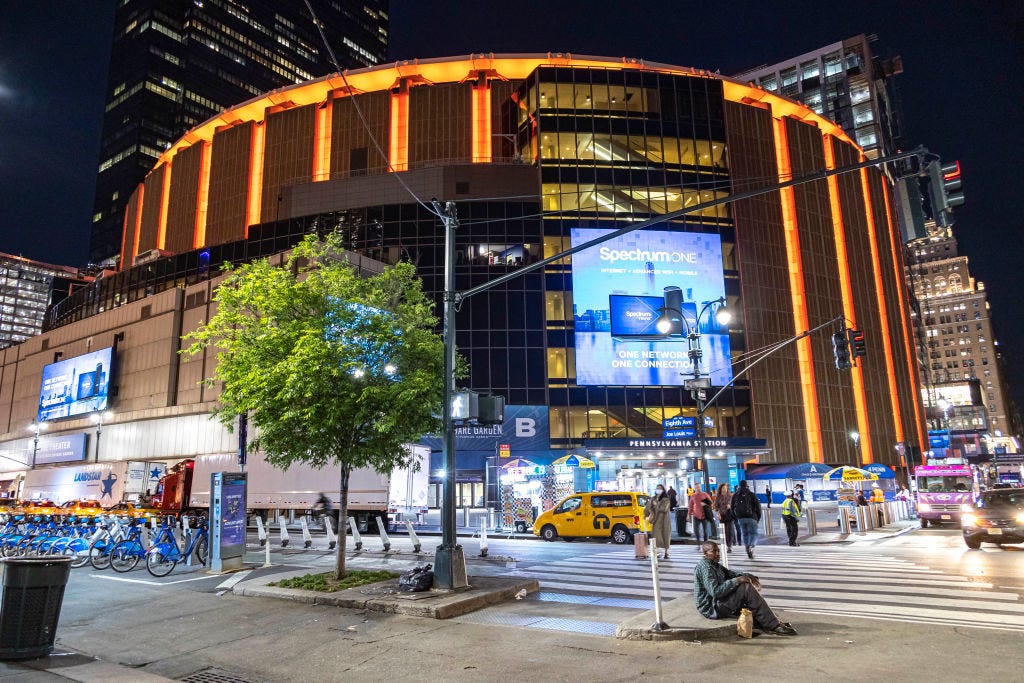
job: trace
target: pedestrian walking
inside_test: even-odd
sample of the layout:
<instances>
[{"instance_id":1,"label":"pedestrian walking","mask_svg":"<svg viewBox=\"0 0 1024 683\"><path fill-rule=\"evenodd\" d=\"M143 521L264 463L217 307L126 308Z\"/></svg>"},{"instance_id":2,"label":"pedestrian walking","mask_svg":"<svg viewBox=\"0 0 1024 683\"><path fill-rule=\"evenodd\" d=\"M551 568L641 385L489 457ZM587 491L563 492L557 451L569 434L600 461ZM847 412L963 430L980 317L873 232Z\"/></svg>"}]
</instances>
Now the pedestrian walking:
<instances>
[{"instance_id":1,"label":"pedestrian walking","mask_svg":"<svg viewBox=\"0 0 1024 683\"><path fill-rule=\"evenodd\" d=\"M771 509L772 503L772 490L770 485L766 485L764 491L766 499L766 505L768 509Z\"/></svg>"},{"instance_id":2,"label":"pedestrian walking","mask_svg":"<svg viewBox=\"0 0 1024 683\"><path fill-rule=\"evenodd\" d=\"M727 548L727 552L731 553L733 545L737 544L737 530L731 507L733 495L729 483L724 483L719 485L715 499L714 505L723 529Z\"/></svg>"},{"instance_id":3,"label":"pedestrian walking","mask_svg":"<svg viewBox=\"0 0 1024 683\"><path fill-rule=\"evenodd\" d=\"M670 502L670 507L673 511L677 508L678 504L678 498L677 493L674 488L670 486L667 492Z\"/></svg>"},{"instance_id":4,"label":"pedestrian walking","mask_svg":"<svg viewBox=\"0 0 1024 683\"><path fill-rule=\"evenodd\" d=\"M733 514L740 533L740 538L750 559L754 559L754 548L757 542L758 528L762 513L760 502L754 492L750 490L747 480L739 481L739 489L733 494L731 506Z\"/></svg>"},{"instance_id":5,"label":"pedestrian walking","mask_svg":"<svg viewBox=\"0 0 1024 683\"><path fill-rule=\"evenodd\" d=\"M789 545L794 547L798 546L797 540L798 530L798 521L802 511L799 501L796 497L793 490L787 492L786 497L782 505L782 514L786 527Z\"/></svg>"},{"instance_id":6,"label":"pedestrian walking","mask_svg":"<svg viewBox=\"0 0 1024 683\"><path fill-rule=\"evenodd\" d=\"M805 500L805 492L803 484L796 484L794 491L794 495L799 505L801 510L804 510Z\"/></svg>"},{"instance_id":7,"label":"pedestrian walking","mask_svg":"<svg viewBox=\"0 0 1024 683\"><path fill-rule=\"evenodd\" d=\"M713 514L713 502L711 496L702 490L700 484L696 484L694 493L689 497L689 512L693 522L695 540L698 542L710 540L710 529L711 517Z\"/></svg>"},{"instance_id":8,"label":"pedestrian walking","mask_svg":"<svg viewBox=\"0 0 1024 683\"><path fill-rule=\"evenodd\" d=\"M671 528L670 500L663 485L658 484L655 495L649 499L644 511L644 515L650 527L652 536L656 542L656 548L664 548L664 559L669 560Z\"/></svg>"}]
</instances>

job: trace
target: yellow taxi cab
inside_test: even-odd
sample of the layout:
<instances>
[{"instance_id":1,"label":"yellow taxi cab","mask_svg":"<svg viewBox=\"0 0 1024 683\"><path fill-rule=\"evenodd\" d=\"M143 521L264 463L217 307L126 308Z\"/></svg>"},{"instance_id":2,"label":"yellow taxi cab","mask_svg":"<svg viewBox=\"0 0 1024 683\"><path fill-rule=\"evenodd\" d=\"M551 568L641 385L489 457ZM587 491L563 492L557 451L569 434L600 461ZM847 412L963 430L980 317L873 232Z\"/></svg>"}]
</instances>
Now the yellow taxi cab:
<instances>
[{"instance_id":1,"label":"yellow taxi cab","mask_svg":"<svg viewBox=\"0 0 1024 683\"><path fill-rule=\"evenodd\" d=\"M550 542L561 536L566 539L587 537L610 538L614 543L623 544L630 542L634 533L638 531L645 531L647 524L643 517L644 508L650 498L644 492L602 492L576 493L560 500L553 508L542 513L534 523L533 534Z\"/></svg>"},{"instance_id":2,"label":"yellow taxi cab","mask_svg":"<svg viewBox=\"0 0 1024 683\"><path fill-rule=\"evenodd\" d=\"M38 499L36 500L24 501L24 514L30 516L55 514L59 507L57 503L48 499Z\"/></svg>"},{"instance_id":3,"label":"yellow taxi cab","mask_svg":"<svg viewBox=\"0 0 1024 683\"><path fill-rule=\"evenodd\" d=\"M52 514L65 516L70 515L88 517L93 517L103 513L103 508L101 503L97 500L69 500L55 510Z\"/></svg>"},{"instance_id":4,"label":"yellow taxi cab","mask_svg":"<svg viewBox=\"0 0 1024 683\"><path fill-rule=\"evenodd\" d=\"M154 507L144 506L130 502L121 502L106 508L104 513L109 515L135 517L139 519L157 516L160 516L160 510Z\"/></svg>"}]
</instances>

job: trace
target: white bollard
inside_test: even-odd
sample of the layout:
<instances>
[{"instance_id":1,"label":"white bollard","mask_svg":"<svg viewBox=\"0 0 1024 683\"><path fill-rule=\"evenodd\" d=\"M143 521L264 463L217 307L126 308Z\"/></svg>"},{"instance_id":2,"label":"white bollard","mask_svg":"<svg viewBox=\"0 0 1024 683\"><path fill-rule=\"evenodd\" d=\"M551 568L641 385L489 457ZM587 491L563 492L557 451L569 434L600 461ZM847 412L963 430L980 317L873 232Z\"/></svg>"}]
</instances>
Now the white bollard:
<instances>
[{"instance_id":1,"label":"white bollard","mask_svg":"<svg viewBox=\"0 0 1024 683\"><path fill-rule=\"evenodd\" d=\"M353 537L355 550L361 550L362 546L361 536L360 535L354 518L349 516L348 521L348 525Z\"/></svg>"},{"instance_id":2,"label":"white bollard","mask_svg":"<svg viewBox=\"0 0 1024 683\"><path fill-rule=\"evenodd\" d=\"M487 557L488 550L487 524L486 520L482 520L481 523L480 548L480 557Z\"/></svg>"},{"instance_id":3,"label":"white bollard","mask_svg":"<svg viewBox=\"0 0 1024 683\"><path fill-rule=\"evenodd\" d=\"M658 572L657 545L656 540L652 538L649 542L649 553L651 564L655 610L655 623L651 626L651 630L656 631L661 631L667 629L668 625L664 622L662 612L660 584Z\"/></svg>"},{"instance_id":4,"label":"white bollard","mask_svg":"<svg viewBox=\"0 0 1024 683\"><path fill-rule=\"evenodd\" d=\"M421 553L421 543L410 521L406 521L405 524L411 540L413 544L413 553Z\"/></svg>"},{"instance_id":5,"label":"white bollard","mask_svg":"<svg viewBox=\"0 0 1024 683\"><path fill-rule=\"evenodd\" d=\"M287 527L287 523L286 518L280 516L279 521L280 535L281 547L283 548L288 546L290 540L289 533Z\"/></svg>"},{"instance_id":6,"label":"white bollard","mask_svg":"<svg viewBox=\"0 0 1024 683\"><path fill-rule=\"evenodd\" d=\"M312 537L309 530L306 516L302 516L300 519L300 523L304 545L306 549L310 548L312 544Z\"/></svg>"},{"instance_id":7,"label":"white bollard","mask_svg":"<svg viewBox=\"0 0 1024 683\"><path fill-rule=\"evenodd\" d=\"M378 515L376 518L378 528L384 551L388 552L391 546L390 542L383 519Z\"/></svg>"},{"instance_id":8,"label":"white bollard","mask_svg":"<svg viewBox=\"0 0 1024 683\"><path fill-rule=\"evenodd\" d=\"M260 547L266 546L267 542L267 533L263 523L262 517L259 514L255 515L257 527L257 533Z\"/></svg>"},{"instance_id":9,"label":"white bollard","mask_svg":"<svg viewBox=\"0 0 1024 683\"><path fill-rule=\"evenodd\" d=\"M332 516L329 514L324 517L324 523L325 531L329 545L329 550L334 550L336 546L337 541L333 526L333 521Z\"/></svg>"},{"instance_id":10,"label":"white bollard","mask_svg":"<svg viewBox=\"0 0 1024 683\"><path fill-rule=\"evenodd\" d=\"M723 552L722 547L723 543L717 543L719 548L720 560L720 564L727 569L729 568L729 561L727 549Z\"/></svg>"}]
</instances>

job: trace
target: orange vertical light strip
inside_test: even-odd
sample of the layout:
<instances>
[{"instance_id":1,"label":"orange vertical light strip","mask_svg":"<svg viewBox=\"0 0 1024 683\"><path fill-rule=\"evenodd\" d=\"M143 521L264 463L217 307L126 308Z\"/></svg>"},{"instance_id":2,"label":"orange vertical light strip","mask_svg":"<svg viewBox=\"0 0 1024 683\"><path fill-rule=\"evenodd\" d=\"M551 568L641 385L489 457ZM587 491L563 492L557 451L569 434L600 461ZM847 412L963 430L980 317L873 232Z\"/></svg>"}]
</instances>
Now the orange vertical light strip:
<instances>
[{"instance_id":1,"label":"orange vertical light strip","mask_svg":"<svg viewBox=\"0 0 1024 683\"><path fill-rule=\"evenodd\" d=\"M140 184L138 187L138 194L137 207L136 222L134 230L134 240L132 250L131 260L133 263L135 258L138 254L142 217L144 194L144 184Z\"/></svg>"},{"instance_id":2,"label":"orange vertical light strip","mask_svg":"<svg viewBox=\"0 0 1024 683\"><path fill-rule=\"evenodd\" d=\"M884 293L881 269L876 226L873 214L873 206L870 195L870 188L867 168L861 168L861 175L862 190L867 221L869 241L881 329L887 376L890 394L891 405L896 426L896 436L898 441L903 441L902 416L898 398L894 365L892 341L890 335L888 309ZM860 154L860 160L864 161L865 157Z\"/></svg>"},{"instance_id":3,"label":"orange vertical light strip","mask_svg":"<svg viewBox=\"0 0 1024 683\"><path fill-rule=\"evenodd\" d=\"M323 106L317 107L316 114L312 179L315 182L329 180L332 126L332 100L328 99Z\"/></svg>"},{"instance_id":4,"label":"orange vertical light strip","mask_svg":"<svg viewBox=\"0 0 1024 683\"><path fill-rule=\"evenodd\" d=\"M473 86L472 93L473 102L472 135L473 163L490 163L492 159L491 93L489 84L485 77L481 77L481 82Z\"/></svg>"},{"instance_id":5,"label":"orange vertical light strip","mask_svg":"<svg viewBox=\"0 0 1024 683\"><path fill-rule=\"evenodd\" d=\"M904 342L910 386L913 392L913 403L916 422L915 427L922 449L926 442L924 430L922 426L924 422L921 410L920 374L914 361L916 354L912 345L913 331L908 315L909 308L904 294L906 278L902 264L902 250L896 239L891 210L891 199L887 184L882 182L890 242L890 247L892 251L894 268L900 312L901 325L904 333Z\"/></svg>"},{"instance_id":6,"label":"orange vertical light strip","mask_svg":"<svg viewBox=\"0 0 1024 683\"><path fill-rule=\"evenodd\" d=\"M857 326L848 255L846 245L845 230L839 194L838 179L835 175L827 178L840 285L845 317L854 328ZM862 365L857 365L851 369L851 375L858 432L862 436L859 440L861 463L867 464L873 461L871 449L870 428L866 407L866 396ZM823 145L826 169L835 170L834 142L832 135L824 134Z\"/></svg>"},{"instance_id":7,"label":"orange vertical light strip","mask_svg":"<svg viewBox=\"0 0 1024 683\"><path fill-rule=\"evenodd\" d=\"M193 242L193 248L198 248L205 245L205 238L207 219L211 160L211 142L203 142L200 154L200 163Z\"/></svg>"},{"instance_id":8,"label":"orange vertical light strip","mask_svg":"<svg viewBox=\"0 0 1024 683\"><path fill-rule=\"evenodd\" d=\"M801 334L810 328L806 306L806 295L799 236L797 229L795 195L791 186L780 191L794 321L795 334ZM806 337L797 342L798 363L800 370L809 462L823 462L818 408L810 339ZM780 183L792 179L792 168L788 145L788 139L783 120L775 118L773 122L775 131L775 144L778 174Z\"/></svg>"},{"instance_id":9,"label":"orange vertical light strip","mask_svg":"<svg viewBox=\"0 0 1024 683\"><path fill-rule=\"evenodd\" d=\"M124 269L126 264L128 245L128 205L125 209L123 221L122 244L121 254L119 264L119 269Z\"/></svg>"},{"instance_id":10,"label":"orange vertical light strip","mask_svg":"<svg viewBox=\"0 0 1024 683\"><path fill-rule=\"evenodd\" d=\"M246 216L245 237L248 238L249 226L259 223L261 218L261 212L265 134L265 128L263 122L253 124L250 160L248 194L248 207Z\"/></svg>"},{"instance_id":11,"label":"orange vertical light strip","mask_svg":"<svg viewBox=\"0 0 1024 683\"><path fill-rule=\"evenodd\" d=\"M168 161L164 167L161 201L159 215L156 248L163 250L165 246L166 228L169 200L171 175L172 171L172 162Z\"/></svg>"},{"instance_id":12,"label":"orange vertical light strip","mask_svg":"<svg viewBox=\"0 0 1024 683\"><path fill-rule=\"evenodd\" d=\"M391 94L390 127L389 162L394 172L405 171L408 167L408 138L409 130L408 95L407 86L403 83L400 90Z\"/></svg>"}]
</instances>

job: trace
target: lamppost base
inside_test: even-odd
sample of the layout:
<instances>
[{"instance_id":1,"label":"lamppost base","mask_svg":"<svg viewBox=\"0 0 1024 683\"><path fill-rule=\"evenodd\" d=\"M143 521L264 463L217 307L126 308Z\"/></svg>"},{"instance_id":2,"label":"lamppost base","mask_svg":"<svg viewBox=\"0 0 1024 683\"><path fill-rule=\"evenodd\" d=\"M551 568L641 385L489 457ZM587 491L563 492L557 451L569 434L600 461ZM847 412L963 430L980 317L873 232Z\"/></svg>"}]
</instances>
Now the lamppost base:
<instances>
[{"instance_id":1,"label":"lamppost base","mask_svg":"<svg viewBox=\"0 0 1024 683\"><path fill-rule=\"evenodd\" d=\"M465 556L462 546L458 545L451 547L440 545L435 549L434 572L434 587L443 590L452 590L466 588L468 584Z\"/></svg>"}]
</instances>

